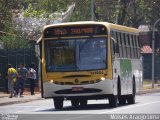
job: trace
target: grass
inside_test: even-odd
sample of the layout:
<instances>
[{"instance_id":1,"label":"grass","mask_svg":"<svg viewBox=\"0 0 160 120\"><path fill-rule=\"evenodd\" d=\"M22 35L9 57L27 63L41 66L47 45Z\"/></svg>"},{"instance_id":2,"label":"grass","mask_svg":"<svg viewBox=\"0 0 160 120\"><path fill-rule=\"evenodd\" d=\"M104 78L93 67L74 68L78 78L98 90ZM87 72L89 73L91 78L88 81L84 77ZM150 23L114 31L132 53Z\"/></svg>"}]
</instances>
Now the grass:
<instances>
[{"instance_id":1,"label":"grass","mask_svg":"<svg viewBox=\"0 0 160 120\"><path fill-rule=\"evenodd\" d=\"M143 80L143 89L152 89L152 80ZM154 88L160 88L160 86L158 85L154 85ZM159 80L157 84L160 84Z\"/></svg>"}]
</instances>

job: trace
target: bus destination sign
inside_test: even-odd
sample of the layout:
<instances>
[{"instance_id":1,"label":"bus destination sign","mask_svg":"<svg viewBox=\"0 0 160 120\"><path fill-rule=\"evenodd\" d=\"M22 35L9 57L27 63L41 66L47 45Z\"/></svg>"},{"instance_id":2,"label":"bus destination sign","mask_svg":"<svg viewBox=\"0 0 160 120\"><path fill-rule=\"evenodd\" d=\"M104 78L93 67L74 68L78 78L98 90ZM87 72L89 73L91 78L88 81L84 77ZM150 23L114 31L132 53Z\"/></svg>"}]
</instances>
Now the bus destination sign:
<instances>
[{"instance_id":1,"label":"bus destination sign","mask_svg":"<svg viewBox=\"0 0 160 120\"><path fill-rule=\"evenodd\" d=\"M85 36L100 35L106 35L107 33L107 32L105 27L101 25L102 26L98 25L92 25L88 26L73 26L57 27L51 27L46 29L44 33L44 37L46 38L57 37L62 37L77 36Z\"/></svg>"}]
</instances>

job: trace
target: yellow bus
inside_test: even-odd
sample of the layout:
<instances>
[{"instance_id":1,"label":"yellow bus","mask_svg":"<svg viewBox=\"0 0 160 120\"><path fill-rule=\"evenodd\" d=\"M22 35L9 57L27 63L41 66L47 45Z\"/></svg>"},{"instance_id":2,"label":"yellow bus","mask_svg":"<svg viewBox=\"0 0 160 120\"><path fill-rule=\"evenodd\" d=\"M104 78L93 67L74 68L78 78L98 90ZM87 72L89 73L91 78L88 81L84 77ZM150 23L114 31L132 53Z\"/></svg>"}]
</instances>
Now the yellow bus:
<instances>
[{"instance_id":1,"label":"yellow bus","mask_svg":"<svg viewBox=\"0 0 160 120\"><path fill-rule=\"evenodd\" d=\"M86 21L84 22L76 22L64 23L49 25L45 26L43 32L42 36L38 43L40 51L41 65L41 75L42 97L45 98L53 98L54 102L55 109L62 109L64 100L70 100L73 107L82 106L86 106L88 100L99 99L108 99L110 107L116 107L122 104L135 104L135 95L137 91L141 88L142 78L142 65L140 56L139 33L137 29L127 27L109 23L103 22Z\"/></svg>"}]
</instances>

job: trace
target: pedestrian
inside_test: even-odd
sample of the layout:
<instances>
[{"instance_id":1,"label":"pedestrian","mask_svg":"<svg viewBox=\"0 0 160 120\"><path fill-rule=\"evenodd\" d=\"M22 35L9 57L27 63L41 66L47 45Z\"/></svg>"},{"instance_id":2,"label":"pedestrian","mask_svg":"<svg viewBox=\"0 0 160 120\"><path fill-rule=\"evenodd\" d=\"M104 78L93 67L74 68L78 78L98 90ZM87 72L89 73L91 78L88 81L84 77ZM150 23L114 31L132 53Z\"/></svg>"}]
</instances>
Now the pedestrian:
<instances>
[{"instance_id":1,"label":"pedestrian","mask_svg":"<svg viewBox=\"0 0 160 120\"><path fill-rule=\"evenodd\" d=\"M8 87L10 94L9 98L12 98L13 96L17 96L15 89L14 91L14 86L15 86L18 75L18 74L15 68L13 68L11 64L8 64L8 73L7 71L8 77Z\"/></svg>"},{"instance_id":2,"label":"pedestrian","mask_svg":"<svg viewBox=\"0 0 160 120\"><path fill-rule=\"evenodd\" d=\"M36 75L35 64L33 62L30 66L28 74L30 83L30 89L31 95L34 95L34 91L35 85Z\"/></svg>"},{"instance_id":3,"label":"pedestrian","mask_svg":"<svg viewBox=\"0 0 160 120\"><path fill-rule=\"evenodd\" d=\"M24 65L22 62L19 66L18 70L17 71L19 75L17 82L17 91L16 89L17 95L20 93L20 97L23 97L23 93L25 84L25 80L27 79L28 71L24 66Z\"/></svg>"}]
</instances>

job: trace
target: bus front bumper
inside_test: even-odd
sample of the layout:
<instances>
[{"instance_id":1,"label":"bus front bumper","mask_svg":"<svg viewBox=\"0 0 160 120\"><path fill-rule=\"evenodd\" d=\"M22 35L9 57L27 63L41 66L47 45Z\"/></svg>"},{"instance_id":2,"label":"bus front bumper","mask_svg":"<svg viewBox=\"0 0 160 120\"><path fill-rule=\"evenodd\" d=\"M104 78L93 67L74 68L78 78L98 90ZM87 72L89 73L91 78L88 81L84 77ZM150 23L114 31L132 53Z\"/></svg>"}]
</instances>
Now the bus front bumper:
<instances>
[{"instance_id":1,"label":"bus front bumper","mask_svg":"<svg viewBox=\"0 0 160 120\"><path fill-rule=\"evenodd\" d=\"M47 82L43 84L43 92L44 98L63 97L65 98L78 96L81 97L90 96L101 95L105 95L116 94L115 91L115 89L114 80L103 80L97 83L91 84L75 85L58 85L54 83Z\"/></svg>"}]
</instances>

